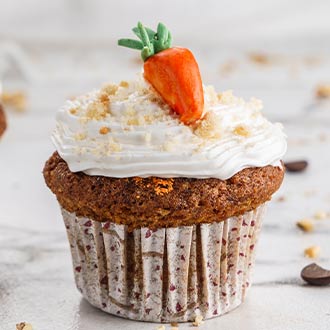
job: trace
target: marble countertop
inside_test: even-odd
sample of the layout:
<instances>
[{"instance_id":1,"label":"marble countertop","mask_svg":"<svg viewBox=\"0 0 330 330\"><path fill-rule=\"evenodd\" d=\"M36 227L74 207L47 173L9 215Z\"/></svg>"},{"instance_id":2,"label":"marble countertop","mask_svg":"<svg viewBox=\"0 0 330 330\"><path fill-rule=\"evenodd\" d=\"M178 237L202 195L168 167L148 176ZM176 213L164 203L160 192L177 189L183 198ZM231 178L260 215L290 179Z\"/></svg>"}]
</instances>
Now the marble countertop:
<instances>
[{"instance_id":1,"label":"marble countertop","mask_svg":"<svg viewBox=\"0 0 330 330\"><path fill-rule=\"evenodd\" d=\"M65 40L59 41L54 29L55 44L30 38L34 30L28 30L20 40L14 28L12 42L0 37L0 60L7 59L7 72L0 70L4 91L24 90L28 98L27 110L21 114L7 108L9 128L0 142L0 330L15 330L15 324L24 321L31 323L34 330L53 330L157 329L157 324L132 322L108 315L94 308L82 299L74 284L69 247L61 217L55 198L45 186L41 172L45 161L53 151L49 137L54 124L54 112L66 98L99 86L104 82L130 78L140 71L140 63L135 55L114 47L95 46L93 51L78 43L70 46ZM288 136L289 147L286 160L307 159L310 165L304 173L287 174L283 185L269 205L258 246L253 285L244 304L225 316L207 321L198 328L205 330L221 329L270 330L330 330L330 287L310 287L300 279L301 268L313 261L304 257L304 248L313 245L320 245L321 251L317 262L325 268L330 268L330 179L329 171L330 157L330 101L317 101L313 93L317 84L330 81L330 49L319 42L318 48L307 47L302 41L297 47L289 47L285 41L278 47L268 46L266 53L262 43L245 47L214 45L206 51L198 41L190 44L199 61L204 81L214 84L218 90L231 89L243 97L256 96L264 100L266 115L273 120L282 121ZM319 211L328 212L328 218L314 221L316 229L310 233L304 233L296 227L296 222L303 218L312 218ZM317 26L317 31L322 30L326 21L322 18ZM251 56L251 50L259 54L262 48L262 59ZM191 324L180 324L179 329L191 329Z\"/></svg>"}]
</instances>

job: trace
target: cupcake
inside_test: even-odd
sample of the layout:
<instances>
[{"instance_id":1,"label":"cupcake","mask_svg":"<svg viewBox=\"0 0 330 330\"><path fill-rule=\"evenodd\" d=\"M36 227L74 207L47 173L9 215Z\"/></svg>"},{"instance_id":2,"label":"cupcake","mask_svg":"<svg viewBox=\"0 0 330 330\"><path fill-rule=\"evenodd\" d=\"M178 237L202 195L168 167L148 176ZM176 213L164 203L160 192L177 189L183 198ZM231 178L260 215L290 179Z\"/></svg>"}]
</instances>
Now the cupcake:
<instances>
[{"instance_id":1,"label":"cupcake","mask_svg":"<svg viewBox=\"0 0 330 330\"><path fill-rule=\"evenodd\" d=\"M6 129L7 125L6 123L6 119L3 107L0 102L0 137L1 137Z\"/></svg>"},{"instance_id":2,"label":"cupcake","mask_svg":"<svg viewBox=\"0 0 330 330\"><path fill-rule=\"evenodd\" d=\"M178 322L191 321L197 318L211 318L231 311L242 303L251 284L250 276L254 261L256 244L267 202L280 186L284 175L281 159L286 150L286 140L280 124L272 124L262 116L260 100L252 99L247 102L228 92L217 93L212 86L202 85L198 66L191 52L185 48L171 47L171 33L160 23L156 32L139 24L133 30L140 40L120 39L119 45L141 49L145 72L134 80L111 84L66 103L57 113L57 125L52 137L56 150L47 162L43 172L47 185L56 196L61 208L71 250L76 285L86 300L106 312L129 319L158 322Z\"/></svg>"}]
</instances>

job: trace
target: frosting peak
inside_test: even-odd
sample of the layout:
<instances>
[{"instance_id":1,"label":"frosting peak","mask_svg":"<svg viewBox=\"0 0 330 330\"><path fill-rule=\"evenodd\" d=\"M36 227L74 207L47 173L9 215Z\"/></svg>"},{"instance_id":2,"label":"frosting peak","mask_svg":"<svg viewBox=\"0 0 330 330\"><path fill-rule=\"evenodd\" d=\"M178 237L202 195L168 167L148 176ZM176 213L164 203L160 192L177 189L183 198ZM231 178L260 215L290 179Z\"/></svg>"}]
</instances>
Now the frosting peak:
<instances>
[{"instance_id":1,"label":"frosting peak","mask_svg":"<svg viewBox=\"0 0 330 330\"><path fill-rule=\"evenodd\" d=\"M244 168L271 165L278 166L280 161L286 150L286 140L280 124L272 124L263 117L260 111L262 106L260 101L252 99L249 103L233 96L231 92L217 94L211 86L204 86L205 109L203 118L193 126L184 125L155 91L142 77L132 82L122 82L118 85L110 85L66 103L57 113L57 123L52 139L60 155L67 163L72 172L82 171L90 175L99 175L119 178L137 176L211 178L227 179Z\"/></svg>"}]
</instances>

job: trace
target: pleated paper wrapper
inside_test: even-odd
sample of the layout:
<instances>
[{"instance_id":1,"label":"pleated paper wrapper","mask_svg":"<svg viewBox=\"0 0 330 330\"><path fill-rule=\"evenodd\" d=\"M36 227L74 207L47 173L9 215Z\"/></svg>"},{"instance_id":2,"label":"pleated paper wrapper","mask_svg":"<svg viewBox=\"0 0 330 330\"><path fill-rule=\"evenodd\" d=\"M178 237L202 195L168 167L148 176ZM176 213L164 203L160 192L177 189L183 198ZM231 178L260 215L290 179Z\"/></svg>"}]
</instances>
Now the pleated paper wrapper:
<instances>
[{"instance_id":1,"label":"pleated paper wrapper","mask_svg":"<svg viewBox=\"0 0 330 330\"><path fill-rule=\"evenodd\" d=\"M107 222L99 222L70 213L62 209L71 249L76 284L83 297L93 305L111 314L130 319L157 322L177 322L192 321L199 315L206 319L221 315L234 309L243 302L250 284L250 275L254 263L255 249L265 205L261 205L256 210L218 222L173 228L164 228L153 230L146 228L136 229L129 233L126 226Z\"/></svg>"}]
</instances>

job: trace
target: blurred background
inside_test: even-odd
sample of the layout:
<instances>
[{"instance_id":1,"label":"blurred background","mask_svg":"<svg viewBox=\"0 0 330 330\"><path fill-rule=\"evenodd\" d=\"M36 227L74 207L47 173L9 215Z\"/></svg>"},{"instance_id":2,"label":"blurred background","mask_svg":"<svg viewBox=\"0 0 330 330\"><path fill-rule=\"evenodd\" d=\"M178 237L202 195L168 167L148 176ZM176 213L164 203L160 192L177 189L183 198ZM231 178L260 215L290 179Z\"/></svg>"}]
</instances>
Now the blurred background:
<instances>
[{"instance_id":1,"label":"blurred background","mask_svg":"<svg viewBox=\"0 0 330 330\"><path fill-rule=\"evenodd\" d=\"M304 255L304 248L318 244L321 248L318 262L330 269L330 192L329 188L330 140L330 0L219 0L161 1L61 0L53 1L31 0L0 0L0 97L5 107L9 126L0 143L0 330L14 329L15 322L26 320L36 325L36 329L109 329L109 319L118 329L137 329L136 323L123 323L119 320L97 312L84 302L74 288L69 251L60 212L54 197L46 187L41 173L45 162L54 150L49 137L55 125L55 113L65 100L101 86L105 83L133 79L142 69L139 52L116 46L118 38L134 36L130 29L140 20L147 26L154 27L162 20L174 35L174 44L190 48L198 60L204 84L213 84L219 92L230 89L234 90L234 94L245 98L256 97L264 100L264 114L273 121L282 121L288 136L289 148L285 160L307 160L309 166L304 172L286 175L284 184L271 203L261 237L257 260L255 281L250 300L237 312L209 323L212 329L219 328L219 321L224 329L329 329L329 289L305 288L299 277L300 270L309 262ZM296 226L297 220L310 218L315 227L311 233L304 233ZM326 221L313 220L314 214L325 214ZM154 325L145 325L142 329L155 329Z\"/></svg>"}]
</instances>

